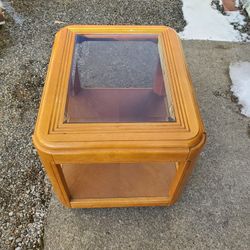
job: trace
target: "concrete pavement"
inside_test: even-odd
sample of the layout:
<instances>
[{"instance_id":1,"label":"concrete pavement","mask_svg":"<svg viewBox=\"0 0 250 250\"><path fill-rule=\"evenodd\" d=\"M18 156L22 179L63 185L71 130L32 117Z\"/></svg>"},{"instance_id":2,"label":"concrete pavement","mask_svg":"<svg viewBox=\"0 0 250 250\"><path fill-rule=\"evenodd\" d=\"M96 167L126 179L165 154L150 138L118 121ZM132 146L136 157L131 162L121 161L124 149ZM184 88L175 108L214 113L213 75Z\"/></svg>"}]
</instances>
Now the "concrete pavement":
<instances>
[{"instance_id":1,"label":"concrete pavement","mask_svg":"<svg viewBox=\"0 0 250 250\"><path fill-rule=\"evenodd\" d=\"M250 60L250 43L245 44L202 41L183 41L184 49L197 94L198 100L208 135L208 140L195 169L186 187L180 200L174 206L167 208L141 208L97 209L66 209L53 197L50 204L45 230L44 245L46 249L194 249L248 249L250 240L249 236L250 228L250 218L249 214L250 206L249 192L250 188L250 135L248 127L250 123L250 119L242 116L229 90L230 82L228 67L230 62Z\"/></svg>"}]
</instances>

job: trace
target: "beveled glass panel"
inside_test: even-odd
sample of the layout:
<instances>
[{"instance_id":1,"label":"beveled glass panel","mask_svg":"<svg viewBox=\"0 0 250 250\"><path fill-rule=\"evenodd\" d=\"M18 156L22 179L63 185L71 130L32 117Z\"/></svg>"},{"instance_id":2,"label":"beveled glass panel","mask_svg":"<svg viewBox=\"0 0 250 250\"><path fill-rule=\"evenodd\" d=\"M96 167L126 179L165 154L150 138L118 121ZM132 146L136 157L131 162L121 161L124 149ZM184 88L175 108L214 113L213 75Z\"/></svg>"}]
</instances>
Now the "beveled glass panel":
<instances>
[{"instance_id":1,"label":"beveled glass panel","mask_svg":"<svg viewBox=\"0 0 250 250\"><path fill-rule=\"evenodd\" d=\"M67 101L65 109L65 123L106 122L159 122L174 121L175 119L173 112L169 88L163 73L165 69L164 61L160 53L162 50L157 35L125 35L104 34L100 35L77 35L75 45L68 91Z\"/></svg>"}]
</instances>

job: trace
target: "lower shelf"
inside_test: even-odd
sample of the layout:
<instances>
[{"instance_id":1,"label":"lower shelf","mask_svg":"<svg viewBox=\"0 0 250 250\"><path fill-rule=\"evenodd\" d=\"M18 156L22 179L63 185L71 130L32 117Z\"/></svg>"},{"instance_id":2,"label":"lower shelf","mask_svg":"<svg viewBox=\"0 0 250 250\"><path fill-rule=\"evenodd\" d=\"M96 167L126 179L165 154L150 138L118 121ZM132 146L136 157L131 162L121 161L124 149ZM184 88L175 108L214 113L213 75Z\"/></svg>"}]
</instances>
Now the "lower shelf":
<instances>
[{"instance_id":1,"label":"lower shelf","mask_svg":"<svg viewBox=\"0 0 250 250\"><path fill-rule=\"evenodd\" d=\"M62 171L71 201L72 200L79 202L84 199L93 199L118 198L122 200L124 198L138 198L144 200L143 199L151 196L152 200L156 197L162 197L163 200L168 198L170 187L176 175L176 163L163 163L137 164L128 163L124 164L61 164Z\"/></svg>"}]
</instances>

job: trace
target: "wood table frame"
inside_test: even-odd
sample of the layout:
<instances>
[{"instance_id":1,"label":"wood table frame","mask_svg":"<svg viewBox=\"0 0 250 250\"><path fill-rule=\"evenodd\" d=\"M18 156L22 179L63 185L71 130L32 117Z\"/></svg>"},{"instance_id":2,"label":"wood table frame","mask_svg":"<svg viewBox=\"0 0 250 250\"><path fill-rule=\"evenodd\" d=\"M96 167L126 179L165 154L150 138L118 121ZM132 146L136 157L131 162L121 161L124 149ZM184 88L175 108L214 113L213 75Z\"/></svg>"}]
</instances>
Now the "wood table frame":
<instances>
[{"instance_id":1,"label":"wood table frame","mask_svg":"<svg viewBox=\"0 0 250 250\"><path fill-rule=\"evenodd\" d=\"M33 141L58 198L66 207L75 208L146 206L161 206L173 204L177 199L184 184L194 165L195 160L206 140L206 136L195 97L190 76L185 61L181 43L175 31L165 26L112 26L84 25L72 25L61 29L56 35L43 94L33 137ZM71 69L71 60L73 53L76 34L144 34L157 35L160 46L160 58L164 61L163 74L165 82L165 87L169 90L171 103L175 118L175 122L169 122L101 123L65 123L64 111L66 103L69 77ZM146 163L149 162L159 163L170 162L176 162L177 173L166 197L131 197L71 199L60 164L79 164Z\"/></svg>"}]
</instances>

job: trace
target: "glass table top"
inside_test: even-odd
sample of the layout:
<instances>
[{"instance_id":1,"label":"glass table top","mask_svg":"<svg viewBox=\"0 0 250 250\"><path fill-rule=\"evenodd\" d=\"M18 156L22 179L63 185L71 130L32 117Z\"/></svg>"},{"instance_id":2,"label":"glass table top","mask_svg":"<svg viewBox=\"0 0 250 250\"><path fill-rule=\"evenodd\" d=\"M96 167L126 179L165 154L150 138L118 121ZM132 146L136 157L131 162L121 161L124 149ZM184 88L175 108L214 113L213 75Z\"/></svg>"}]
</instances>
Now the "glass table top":
<instances>
[{"instance_id":1,"label":"glass table top","mask_svg":"<svg viewBox=\"0 0 250 250\"><path fill-rule=\"evenodd\" d=\"M159 51L161 50L157 35L116 34L101 34L99 35L77 35L76 37L67 97L65 112L65 123L118 122L170 122L175 120L172 108L171 99L167 84L164 80L162 67L164 67Z\"/></svg>"}]
</instances>

